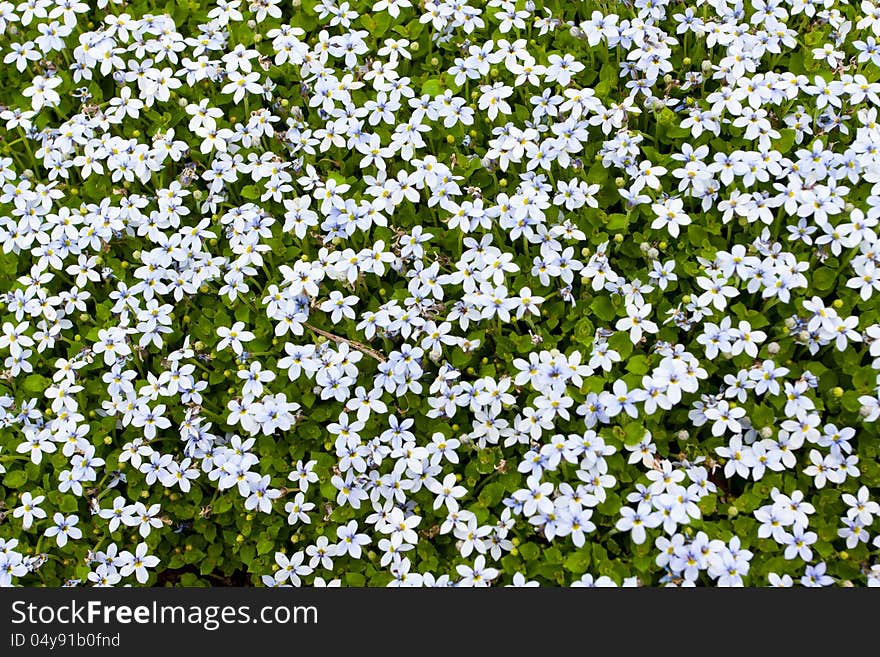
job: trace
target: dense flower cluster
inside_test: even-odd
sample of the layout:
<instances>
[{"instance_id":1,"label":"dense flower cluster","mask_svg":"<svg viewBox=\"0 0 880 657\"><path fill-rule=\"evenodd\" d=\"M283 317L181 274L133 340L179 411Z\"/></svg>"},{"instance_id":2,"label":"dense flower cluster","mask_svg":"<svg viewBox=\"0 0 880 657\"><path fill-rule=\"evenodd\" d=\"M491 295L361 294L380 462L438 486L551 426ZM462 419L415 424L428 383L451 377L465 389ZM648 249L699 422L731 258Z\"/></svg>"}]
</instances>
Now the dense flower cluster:
<instances>
[{"instance_id":1,"label":"dense flower cluster","mask_svg":"<svg viewBox=\"0 0 880 657\"><path fill-rule=\"evenodd\" d=\"M373 0L210 0L149 12L136 2L0 1L0 54L3 58L0 159L0 352L5 361L0 388L0 585L237 582L277 585L510 586L880 585L877 420L880 415L880 238L880 43L880 9L870 0L854 7L836 0L636 1L593 10L562 1Z\"/></svg>"}]
</instances>

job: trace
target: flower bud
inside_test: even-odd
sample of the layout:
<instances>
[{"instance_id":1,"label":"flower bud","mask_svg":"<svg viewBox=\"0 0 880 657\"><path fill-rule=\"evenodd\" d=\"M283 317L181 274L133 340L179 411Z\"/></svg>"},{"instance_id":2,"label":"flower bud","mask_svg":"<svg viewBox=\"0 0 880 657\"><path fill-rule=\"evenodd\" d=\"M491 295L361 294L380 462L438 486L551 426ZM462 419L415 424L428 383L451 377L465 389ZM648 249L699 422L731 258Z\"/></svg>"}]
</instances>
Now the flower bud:
<instances>
[{"instance_id":1,"label":"flower bud","mask_svg":"<svg viewBox=\"0 0 880 657\"><path fill-rule=\"evenodd\" d=\"M839 386L837 386L832 389L832 396L839 399L843 396L844 392L844 390Z\"/></svg>"},{"instance_id":2,"label":"flower bud","mask_svg":"<svg viewBox=\"0 0 880 657\"><path fill-rule=\"evenodd\" d=\"M659 256L659 252L656 248L652 247L648 251L646 255L649 260L656 260Z\"/></svg>"},{"instance_id":3,"label":"flower bud","mask_svg":"<svg viewBox=\"0 0 880 657\"><path fill-rule=\"evenodd\" d=\"M677 432L676 436L678 440L684 442L690 439L690 435L687 429L682 429Z\"/></svg>"},{"instance_id":4,"label":"flower bud","mask_svg":"<svg viewBox=\"0 0 880 657\"><path fill-rule=\"evenodd\" d=\"M769 426L765 426L760 430L760 434L762 438L767 439L772 438L773 434L773 428Z\"/></svg>"},{"instance_id":5,"label":"flower bud","mask_svg":"<svg viewBox=\"0 0 880 657\"><path fill-rule=\"evenodd\" d=\"M771 355L775 355L779 353L780 349L780 345L775 341L767 344L768 353Z\"/></svg>"}]
</instances>

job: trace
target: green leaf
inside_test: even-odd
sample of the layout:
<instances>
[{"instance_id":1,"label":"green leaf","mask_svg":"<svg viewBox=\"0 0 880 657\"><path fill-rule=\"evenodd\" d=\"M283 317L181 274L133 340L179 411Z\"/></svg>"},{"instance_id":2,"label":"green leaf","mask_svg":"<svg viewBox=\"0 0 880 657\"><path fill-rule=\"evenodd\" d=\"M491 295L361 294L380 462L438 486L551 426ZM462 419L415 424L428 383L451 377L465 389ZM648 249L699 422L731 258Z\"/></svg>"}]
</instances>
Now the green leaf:
<instances>
[{"instance_id":1,"label":"green leaf","mask_svg":"<svg viewBox=\"0 0 880 657\"><path fill-rule=\"evenodd\" d=\"M795 142L796 134L795 130L788 128L782 128L777 131L780 133L780 138L773 144L773 148L783 154L789 152Z\"/></svg>"},{"instance_id":2,"label":"green leaf","mask_svg":"<svg viewBox=\"0 0 880 657\"><path fill-rule=\"evenodd\" d=\"M646 430L643 424L637 421L627 423L624 429L625 434L624 439L624 443L629 446L634 446L640 443L646 434Z\"/></svg>"},{"instance_id":3,"label":"green leaf","mask_svg":"<svg viewBox=\"0 0 880 657\"><path fill-rule=\"evenodd\" d=\"M704 241L708 240L708 234L703 227L695 223L689 224L687 229L688 239L693 246L702 246Z\"/></svg>"},{"instance_id":4,"label":"green leaf","mask_svg":"<svg viewBox=\"0 0 880 657\"><path fill-rule=\"evenodd\" d=\"M591 560L591 547L588 545L569 554L565 559L562 566L567 570L576 574L581 574L587 571Z\"/></svg>"},{"instance_id":5,"label":"green leaf","mask_svg":"<svg viewBox=\"0 0 880 657\"><path fill-rule=\"evenodd\" d=\"M428 94L431 98L440 95L443 93L444 86L438 79L429 79L423 83L421 91L422 95Z\"/></svg>"},{"instance_id":6,"label":"green leaf","mask_svg":"<svg viewBox=\"0 0 880 657\"><path fill-rule=\"evenodd\" d=\"M578 321L574 328L573 339L580 344L585 345L589 345L592 343L595 331L595 326L589 317L584 317Z\"/></svg>"},{"instance_id":7,"label":"green leaf","mask_svg":"<svg viewBox=\"0 0 880 657\"><path fill-rule=\"evenodd\" d=\"M490 508L498 504L504 496L504 487L499 483L494 482L486 485L477 498L485 507Z\"/></svg>"},{"instance_id":8,"label":"green leaf","mask_svg":"<svg viewBox=\"0 0 880 657\"><path fill-rule=\"evenodd\" d=\"M529 561L534 561L539 558L540 550L536 544L529 542L520 545L518 549L524 560Z\"/></svg>"},{"instance_id":9,"label":"green leaf","mask_svg":"<svg viewBox=\"0 0 880 657\"><path fill-rule=\"evenodd\" d=\"M30 393L38 393L43 394L50 385L49 379L39 374L31 374L26 377L22 385L23 391Z\"/></svg>"},{"instance_id":10,"label":"green leaf","mask_svg":"<svg viewBox=\"0 0 880 657\"><path fill-rule=\"evenodd\" d=\"M352 572L348 572L345 576L345 581L348 586L357 587L362 587L366 584L366 579L362 573Z\"/></svg>"},{"instance_id":11,"label":"green leaf","mask_svg":"<svg viewBox=\"0 0 880 657\"><path fill-rule=\"evenodd\" d=\"M27 476L24 470L15 470L6 474L3 480L3 485L7 488L17 489L27 482Z\"/></svg>"},{"instance_id":12,"label":"green leaf","mask_svg":"<svg viewBox=\"0 0 880 657\"><path fill-rule=\"evenodd\" d=\"M594 299L590 305L590 308L594 315L606 322L610 322L615 319L617 314L610 298L606 296L599 296Z\"/></svg>"},{"instance_id":13,"label":"green leaf","mask_svg":"<svg viewBox=\"0 0 880 657\"><path fill-rule=\"evenodd\" d=\"M629 223L629 219L625 214L615 213L614 214L608 215L605 227L608 231L617 232L621 232L625 230Z\"/></svg>"},{"instance_id":14,"label":"green leaf","mask_svg":"<svg viewBox=\"0 0 880 657\"><path fill-rule=\"evenodd\" d=\"M835 270L828 267L820 267L812 274L812 285L818 292L828 292L834 288L837 277L837 273Z\"/></svg>"},{"instance_id":15,"label":"green leaf","mask_svg":"<svg viewBox=\"0 0 880 657\"><path fill-rule=\"evenodd\" d=\"M640 354L630 357L626 364L626 370L634 374L643 375L649 371L648 357Z\"/></svg>"},{"instance_id":16,"label":"green leaf","mask_svg":"<svg viewBox=\"0 0 880 657\"><path fill-rule=\"evenodd\" d=\"M246 199L251 200L257 200L261 197L262 193L260 189L255 185L246 185L241 191L241 196Z\"/></svg>"}]
</instances>

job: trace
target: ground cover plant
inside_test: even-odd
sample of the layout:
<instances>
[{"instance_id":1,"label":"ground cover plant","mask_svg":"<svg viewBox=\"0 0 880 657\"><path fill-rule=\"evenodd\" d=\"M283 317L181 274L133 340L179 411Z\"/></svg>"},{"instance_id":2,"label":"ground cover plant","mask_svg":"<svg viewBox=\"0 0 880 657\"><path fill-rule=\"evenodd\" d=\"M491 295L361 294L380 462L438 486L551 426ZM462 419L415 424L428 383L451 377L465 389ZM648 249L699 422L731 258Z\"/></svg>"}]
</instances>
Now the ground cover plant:
<instances>
[{"instance_id":1,"label":"ground cover plant","mask_svg":"<svg viewBox=\"0 0 880 657\"><path fill-rule=\"evenodd\" d=\"M432 0L190 0L186 2L0 1L0 359L0 585L634 586L880 586L878 489L880 218L880 5L826 0L567 2Z\"/></svg>"}]
</instances>

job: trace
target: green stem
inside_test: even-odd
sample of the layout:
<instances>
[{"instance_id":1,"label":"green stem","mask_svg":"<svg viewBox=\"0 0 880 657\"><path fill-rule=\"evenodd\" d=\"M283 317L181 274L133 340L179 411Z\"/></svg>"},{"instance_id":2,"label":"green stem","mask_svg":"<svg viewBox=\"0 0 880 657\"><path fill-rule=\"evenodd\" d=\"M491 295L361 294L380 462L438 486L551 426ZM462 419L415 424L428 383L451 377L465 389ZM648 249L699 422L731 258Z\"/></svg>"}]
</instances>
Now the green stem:
<instances>
[{"instance_id":1,"label":"green stem","mask_svg":"<svg viewBox=\"0 0 880 657\"><path fill-rule=\"evenodd\" d=\"M23 128L19 125L19 131L21 132L24 143L25 149L29 156L31 160L33 166L36 167L37 161L35 157L28 138Z\"/></svg>"}]
</instances>

